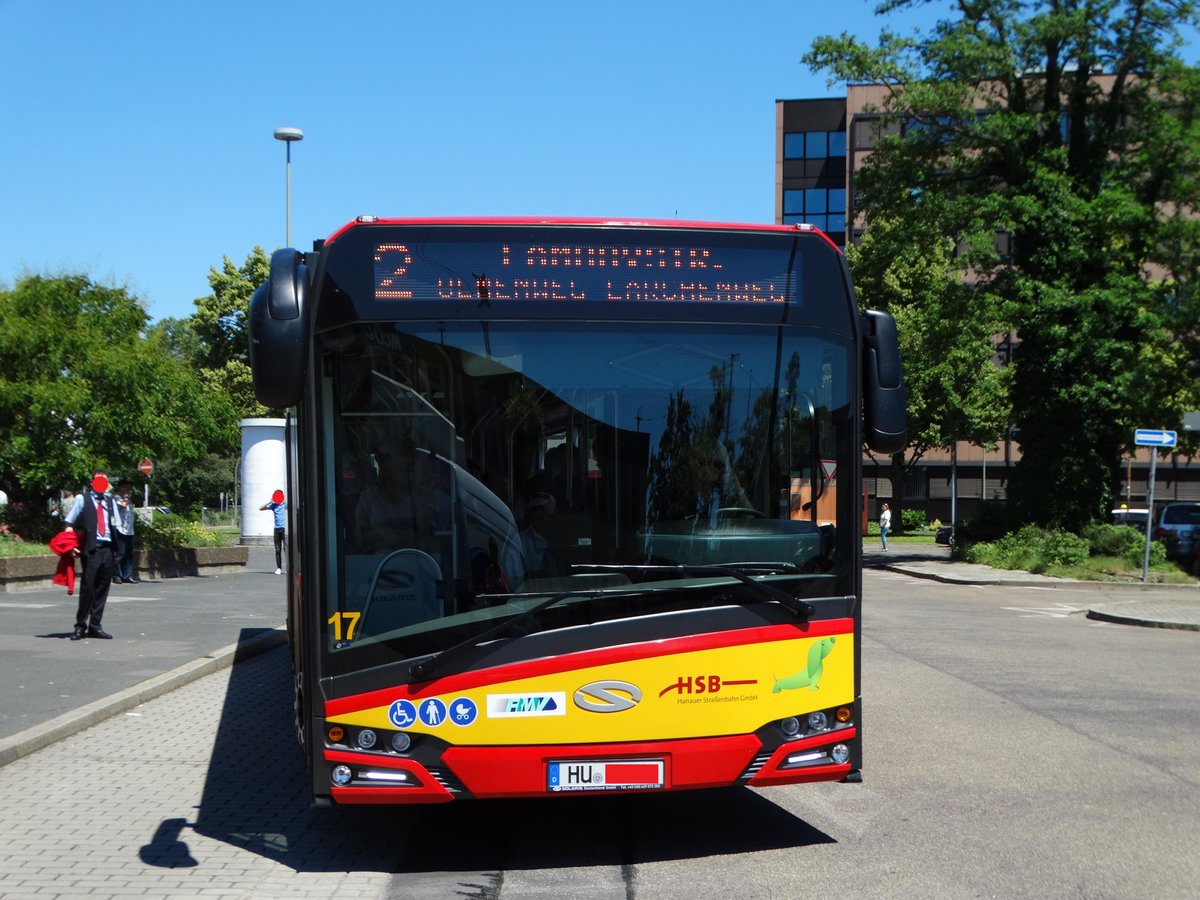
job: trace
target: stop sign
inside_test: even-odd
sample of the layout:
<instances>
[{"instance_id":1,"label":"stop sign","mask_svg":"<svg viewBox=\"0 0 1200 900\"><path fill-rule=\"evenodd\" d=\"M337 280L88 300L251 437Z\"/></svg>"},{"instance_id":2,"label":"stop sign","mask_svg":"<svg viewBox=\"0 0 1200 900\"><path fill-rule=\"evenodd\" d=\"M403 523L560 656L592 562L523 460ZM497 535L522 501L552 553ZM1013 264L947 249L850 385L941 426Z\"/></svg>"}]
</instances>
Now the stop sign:
<instances>
[{"instance_id":1,"label":"stop sign","mask_svg":"<svg viewBox=\"0 0 1200 900\"><path fill-rule=\"evenodd\" d=\"M141 473L148 477L152 475L154 471L154 464L152 460L148 458L146 458L139 464L138 469Z\"/></svg>"}]
</instances>

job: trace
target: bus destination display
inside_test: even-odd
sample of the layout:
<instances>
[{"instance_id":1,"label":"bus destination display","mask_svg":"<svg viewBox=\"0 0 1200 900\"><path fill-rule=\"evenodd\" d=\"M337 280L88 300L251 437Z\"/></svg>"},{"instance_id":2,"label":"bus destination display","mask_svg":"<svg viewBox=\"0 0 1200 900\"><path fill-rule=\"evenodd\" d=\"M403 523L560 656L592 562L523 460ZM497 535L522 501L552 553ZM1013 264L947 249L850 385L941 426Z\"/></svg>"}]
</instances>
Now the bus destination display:
<instances>
[{"instance_id":1,"label":"bus destination display","mask_svg":"<svg viewBox=\"0 0 1200 900\"><path fill-rule=\"evenodd\" d=\"M376 244L374 256L375 299L383 301L425 300L552 301L612 301L701 303L722 302L785 302L794 292L796 272L787 270L796 257L780 247L718 247L635 244L597 244L574 242L567 244L394 241Z\"/></svg>"}]
</instances>

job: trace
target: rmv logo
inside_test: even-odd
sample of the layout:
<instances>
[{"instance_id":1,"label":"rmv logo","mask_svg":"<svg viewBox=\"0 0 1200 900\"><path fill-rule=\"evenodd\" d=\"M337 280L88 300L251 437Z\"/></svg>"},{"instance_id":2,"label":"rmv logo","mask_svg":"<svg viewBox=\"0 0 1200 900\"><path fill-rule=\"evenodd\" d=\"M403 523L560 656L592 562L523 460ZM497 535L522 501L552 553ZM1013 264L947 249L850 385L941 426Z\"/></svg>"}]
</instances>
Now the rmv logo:
<instances>
[{"instance_id":1,"label":"rmv logo","mask_svg":"<svg viewBox=\"0 0 1200 900\"><path fill-rule=\"evenodd\" d=\"M524 713L533 714L554 709L556 704L552 697L543 695L523 696L509 697L505 705L505 712L512 714L520 714Z\"/></svg>"},{"instance_id":2,"label":"rmv logo","mask_svg":"<svg viewBox=\"0 0 1200 900\"><path fill-rule=\"evenodd\" d=\"M565 692L550 692L539 693L487 695L487 714L489 718L500 718L546 716L561 716L566 714L565 701Z\"/></svg>"}]
</instances>

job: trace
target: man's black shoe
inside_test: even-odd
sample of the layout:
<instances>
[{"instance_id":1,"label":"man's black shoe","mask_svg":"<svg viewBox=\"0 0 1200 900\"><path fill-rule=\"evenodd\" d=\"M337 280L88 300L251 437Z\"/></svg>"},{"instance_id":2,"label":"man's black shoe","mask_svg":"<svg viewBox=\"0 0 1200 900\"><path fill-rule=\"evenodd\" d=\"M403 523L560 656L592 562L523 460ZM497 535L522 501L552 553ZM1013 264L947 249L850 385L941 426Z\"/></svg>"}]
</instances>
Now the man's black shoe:
<instances>
[{"instance_id":1,"label":"man's black shoe","mask_svg":"<svg viewBox=\"0 0 1200 900\"><path fill-rule=\"evenodd\" d=\"M97 627L88 628L87 636L91 638L106 639L112 639L113 636L105 631Z\"/></svg>"},{"instance_id":2,"label":"man's black shoe","mask_svg":"<svg viewBox=\"0 0 1200 900\"><path fill-rule=\"evenodd\" d=\"M76 628L70 636L70 640L75 641L81 640L86 637L84 629Z\"/></svg>"},{"instance_id":3,"label":"man's black shoe","mask_svg":"<svg viewBox=\"0 0 1200 900\"><path fill-rule=\"evenodd\" d=\"M111 583L116 584L123 584L123 579L114 577L111 581Z\"/></svg>"}]
</instances>

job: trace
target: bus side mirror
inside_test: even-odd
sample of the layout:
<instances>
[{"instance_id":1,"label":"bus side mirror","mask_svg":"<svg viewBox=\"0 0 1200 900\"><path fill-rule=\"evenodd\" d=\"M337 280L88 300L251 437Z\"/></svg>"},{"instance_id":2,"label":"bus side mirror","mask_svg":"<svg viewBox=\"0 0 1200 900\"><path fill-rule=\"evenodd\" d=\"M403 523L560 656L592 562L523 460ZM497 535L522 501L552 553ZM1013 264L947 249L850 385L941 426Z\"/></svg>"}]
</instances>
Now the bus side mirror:
<instances>
[{"instance_id":1,"label":"bus side mirror","mask_svg":"<svg viewBox=\"0 0 1200 900\"><path fill-rule=\"evenodd\" d=\"M895 320L889 313L868 309L862 316L862 341L864 435L867 445L874 451L887 454L901 452L907 443L906 400Z\"/></svg>"},{"instance_id":2,"label":"bus side mirror","mask_svg":"<svg viewBox=\"0 0 1200 900\"><path fill-rule=\"evenodd\" d=\"M269 280L254 291L250 304L249 327L250 342L249 353L255 397L266 406L279 409L297 405L301 399L308 353L309 319L307 296L307 268L299 251L286 247L272 253Z\"/></svg>"}]
</instances>

